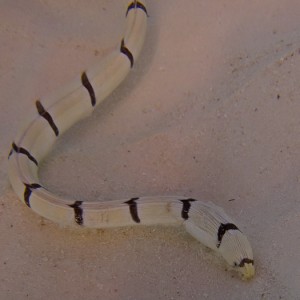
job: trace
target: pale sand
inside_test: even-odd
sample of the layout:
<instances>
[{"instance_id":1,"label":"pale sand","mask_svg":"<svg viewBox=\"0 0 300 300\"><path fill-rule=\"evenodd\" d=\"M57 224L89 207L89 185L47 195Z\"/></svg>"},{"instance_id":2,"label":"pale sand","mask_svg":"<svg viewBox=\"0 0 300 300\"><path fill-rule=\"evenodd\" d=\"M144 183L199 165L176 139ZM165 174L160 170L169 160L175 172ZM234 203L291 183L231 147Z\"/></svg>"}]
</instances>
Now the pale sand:
<instances>
[{"instance_id":1,"label":"pale sand","mask_svg":"<svg viewBox=\"0 0 300 300\"><path fill-rule=\"evenodd\" d=\"M121 37L125 1L69 1L10 1L1 1L0 48L1 131L0 280L0 299L300 299L300 236L299 232L300 216L300 32L299 26L300 0L207 1L191 0L148 1L149 23L146 45L136 67L126 80L90 118L80 123L60 139L54 151L42 167L41 176L45 185L60 194L82 200L113 199L143 195L175 194L210 200L223 207L240 225L251 241L255 254L257 274L251 282L242 282L234 273L226 271L225 263L179 228L144 227L94 231L65 229L34 214L17 199L9 184L6 171L9 147L25 117L27 108L37 98L59 87L112 49Z\"/></svg>"}]
</instances>

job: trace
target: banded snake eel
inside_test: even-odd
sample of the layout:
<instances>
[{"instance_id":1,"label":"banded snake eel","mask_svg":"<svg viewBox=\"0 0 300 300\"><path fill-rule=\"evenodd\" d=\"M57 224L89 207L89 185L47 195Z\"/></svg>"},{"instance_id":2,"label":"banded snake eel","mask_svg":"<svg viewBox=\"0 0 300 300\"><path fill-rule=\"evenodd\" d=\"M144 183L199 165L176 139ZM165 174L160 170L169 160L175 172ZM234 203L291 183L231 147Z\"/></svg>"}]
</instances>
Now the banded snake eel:
<instances>
[{"instance_id":1,"label":"banded snake eel","mask_svg":"<svg viewBox=\"0 0 300 300\"><path fill-rule=\"evenodd\" d=\"M11 184L18 197L30 208L37 213L46 218L63 225L102 228L137 225L174 224L182 224L190 234L202 243L220 254L232 268L237 270L244 279L252 278L255 272L252 248L247 238L239 229L235 223L222 209L211 203L184 197L163 196L153 197L137 197L129 199L102 202L76 201L59 197L53 194L39 182L38 168L41 161L48 153L58 137L79 120L91 113L97 105L113 91L123 80L134 65L142 47L145 38L148 14L145 1L133 1L127 6L125 31L122 39L115 51L99 63L78 75L71 83L59 90L55 95L36 100L35 105L36 112L33 120L19 134L13 142L9 156L8 171Z\"/></svg>"}]
</instances>

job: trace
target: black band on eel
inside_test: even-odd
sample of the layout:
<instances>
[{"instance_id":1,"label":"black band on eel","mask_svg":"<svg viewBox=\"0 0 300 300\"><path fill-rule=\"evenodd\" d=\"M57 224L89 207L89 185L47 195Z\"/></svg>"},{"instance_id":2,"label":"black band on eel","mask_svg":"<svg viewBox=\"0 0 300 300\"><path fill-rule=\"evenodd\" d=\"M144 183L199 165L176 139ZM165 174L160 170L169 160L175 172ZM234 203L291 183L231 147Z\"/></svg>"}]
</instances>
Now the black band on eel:
<instances>
[{"instance_id":1,"label":"black band on eel","mask_svg":"<svg viewBox=\"0 0 300 300\"><path fill-rule=\"evenodd\" d=\"M191 202L197 201L197 200L190 198L188 199L180 200L183 204L181 213L181 217L185 220L186 220L190 217L189 216L188 214L191 206Z\"/></svg>"},{"instance_id":2,"label":"black band on eel","mask_svg":"<svg viewBox=\"0 0 300 300\"><path fill-rule=\"evenodd\" d=\"M148 17L148 13L146 8L145 5L138 1L134 1L129 4L126 12L126 16L127 16L129 11L132 9L138 8L139 9L143 10L146 14Z\"/></svg>"},{"instance_id":3,"label":"black band on eel","mask_svg":"<svg viewBox=\"0 0 300 300\"><path fill-rule=\"evenodd\" d=\"M92 107L93 106L97 105L96 104L96 98L94 90L87 76L86 72L83 72L81 76L81 81L83 85L87 90L90 96L91 100Z\"/></svg>"},{"instance_id":4,"label":"black band on eel","mask_svg":"<svg viewBox=\"0 0 300 300\"><path fill-rule=\"evenodd\" d=\"M25 187L24 194L24 201L26 205L30 208L31 206L30 201L30 197L33 189L37 189L43 187L39 184L37 183L27 184L29 183L24 183Z\"/></svg>"},{"instance_id":5,"label":"black band on eel","mask_svg":"<svg viewBox=\"0 0 300 300\"><path fill-rule=\"evenodd\" d=\"M74 213L75 221L78 225L83 225L83 210L81 206L81 203L82 205L83 201L75 201L73 204L69 205L68 206L74 209Z\"/></svg>"},{"instance_id":6,"label":"black band on eel","mask_svg":"<svg viewBox=\"0 0 300 300\"><path fill-rule=\"evenodd\" d=\"M37 100L36 103L36 107L39 114L41 116L47 121L54 132L57 137L59 135L59 131L53 120L53 118L51 116L45 109L39 100Z\"/></svg>"},{"instance_id":7,"label":"black band on eel","mask_svg":"<svg viewBox=\"0 0 300 300\"><path fill-rule=\"evenodd\" d=\"M138 198L133 198L129 200L125 202L123 202L129 205L129 210L132 218L134 222L139 223L140 223L140 219L138 215L137 205L136 200L140 199Z\"/></svg>"},{"instance_id":8,"label":"black band on eel","mask_svg":"<svg viewBox=\"0 0 300 300\"><path fill-rule=\"evenodd\" d=\"M12 146L12 148L9 154L9 156L8 157L9 159L13 152L14 151L19 154L23 154L27 156L29 160L30 160L38 166L38 163L36 159L31 155L29 151L22 147L18 147L13 141Z\"/></svg>"},{"instance_id":9,"label":"black band on eel","mask_svg":"<svg viewBox=\"0 0 300 300\"><path fill-rule=\"evenodd\" d=\"M122 39L120 48L120 52L127 56L130 62L131 68L133 67L134 62L134 58L131 52L130 51L125 45L124 39Z\"/></svg>"},{"instance_id":10,"label":"black band on eel","mask_svg":"<svg viewBox=\"0 0 300 300\"><path fill-rule=\"evenodd\" d=\"M217 248L219 248L221 244L224 234L225 236L226 231L231 230L239 230L237 226L231 223L227 223L225 224L221 223L218 230L218 239Z\"/></svg>"}]
</instances>

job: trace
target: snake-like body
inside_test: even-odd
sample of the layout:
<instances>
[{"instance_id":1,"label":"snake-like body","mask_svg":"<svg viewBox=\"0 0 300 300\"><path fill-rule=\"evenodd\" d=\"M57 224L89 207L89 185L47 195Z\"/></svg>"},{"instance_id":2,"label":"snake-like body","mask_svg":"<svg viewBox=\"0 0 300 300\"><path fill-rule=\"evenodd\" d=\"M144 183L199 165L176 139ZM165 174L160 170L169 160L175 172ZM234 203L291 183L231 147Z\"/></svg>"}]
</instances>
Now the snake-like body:
<instances>
[{"instance_id":1,"label":"snake-like body","mask_svg":"<svg viewBox=\"0 0 300 300\"><path fill-rule=\"evenodd\" d=\"M141 50L146 33L147 17L146 5L144 1L133 1L127 6L125 31L123 38L117 48L104 60L78 75L71 83L60 90L54 95L40 99L35 102L35 117L20 133L13 142L9 157L9 176L13 189L21 200L31 209L42 216L55 222L65 225L71 225L95 228L101 228L136 225L173 224L182 224L189 233L205 245L221 254L228 264L238 270L245 279L253 277L255 272L252 249L247 238L239 229L233 220L220 208L211 203L184 197L143 197L112 201L100 202L76 201L59 197L50 192L40 183L38 175L38 168L41 161L47 154L58 137L79 120L91 113L98 104L116 88L125 77L133 66Z\"/></svg>"}]
</instances>

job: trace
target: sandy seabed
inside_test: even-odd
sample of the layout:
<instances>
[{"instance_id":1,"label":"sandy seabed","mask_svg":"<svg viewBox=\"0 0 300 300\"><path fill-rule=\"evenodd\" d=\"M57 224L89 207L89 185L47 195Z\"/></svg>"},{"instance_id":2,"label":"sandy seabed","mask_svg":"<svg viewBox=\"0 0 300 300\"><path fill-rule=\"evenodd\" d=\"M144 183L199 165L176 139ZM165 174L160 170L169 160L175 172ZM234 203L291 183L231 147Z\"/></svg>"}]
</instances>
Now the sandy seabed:
<instances>
[{"instance_id":1,"label":"sandy seabed","mask_svg":"<svg viewBox=\"0 0 300 300\"><path fill-rule=\"evenodd\" d=\"M43 184L58 194L78 199L90 200L127 198L138 195L181 195L212 201L223 208L236 220L251 242L254 250L257 274L251 282L244 282L229 270L222 260L178 227L140 227L105 230L77 230L61 227L36 215L18 200L10 186L7 175L7 155L12 141L26 117L26 110L38 98L56 89L108 53L121 38L126 1L67 0L63 1L12 1L0 1L0 92L0 150L0 242L0 299L278 299L300 299L300 200L300 26L300 2L296 0L210 1L148 0L149 24L145 46L136 66L121 86L87 119L76 125L59 140L53 151L43 164L40 173Z\"/></svg>"}]
</instances>

